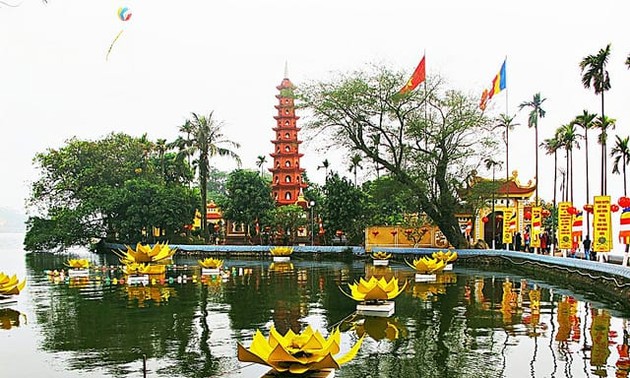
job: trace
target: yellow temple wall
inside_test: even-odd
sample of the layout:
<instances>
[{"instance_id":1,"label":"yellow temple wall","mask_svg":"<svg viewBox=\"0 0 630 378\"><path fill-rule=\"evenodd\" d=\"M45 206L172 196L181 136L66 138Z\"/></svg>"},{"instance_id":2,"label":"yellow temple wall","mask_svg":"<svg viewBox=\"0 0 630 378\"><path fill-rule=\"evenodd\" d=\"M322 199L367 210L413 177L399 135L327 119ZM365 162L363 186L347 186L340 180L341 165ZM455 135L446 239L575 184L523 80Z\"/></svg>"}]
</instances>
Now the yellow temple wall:
<instances>
[{"instance_id":1,"label":"yellow temple wall","mask_svg":"<svg viewBox=\"0 0 630 378\"><path fill-rule=\"evenodd\" d=\"M445 237L437 226L426 225L416 229L410 229L415 231L422 230L424 232L417 243L407 237L405 231L411 228L399 226L372 226L365 229L365 247L367 252L371 252L373 248L383 247L406 248L448 248L449 244Z\"/></svg>"}]
</instances>

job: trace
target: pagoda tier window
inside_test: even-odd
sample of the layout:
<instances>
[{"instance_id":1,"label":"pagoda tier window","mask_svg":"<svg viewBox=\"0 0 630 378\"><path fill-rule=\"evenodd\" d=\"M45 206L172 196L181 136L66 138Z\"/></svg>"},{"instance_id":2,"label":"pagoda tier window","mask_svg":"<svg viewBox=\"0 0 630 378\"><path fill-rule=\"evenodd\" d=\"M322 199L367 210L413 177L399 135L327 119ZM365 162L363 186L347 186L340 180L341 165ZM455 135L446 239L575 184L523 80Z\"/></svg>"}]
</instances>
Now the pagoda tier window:
<instances>
[{"instance_id":1,"label":"pagoda tier window","mask_svg":"<svg viewBox=\"0 0 630 378\"><path fill-rule=\"evenodd\" d=\"M291 162L290 161L286 161L285 163L285 167L291 167Z\"/></svg>"},{"instance_id":2,"label":"pagoda tier window","mask_svg":"<svg viewBox=\"0 0 630 378\"><path fill-rule=\"evenodd\" d=\"M285 139L290 139L290 133L285 133Z\"/></svg>"},{"instance_id":3,"label":"pagoda tier window","mask_svg":"<svg viewBox=\"0 0 630 378\"><path fill-rule=\"evenodd\" d=\"M291 176L288 176L288 174L285 178L285 182L290 183L291 181Z\"/></svg>"},{"instance_id":4,"label":"pagoda tier window","mask_svg":"<svg viewBox=\"0 0 630 378\"><path fill-rule=\"evenodd\" d=\"M279 181L278 175L277 177L276 175L274 179L275 183L278 183Z\"/></svg>"},{"instance_id":5,"label":"pagoda tier window","mask_svg":"<svg viewBox=\"0 0 630 378\"><path fill-rule=\"evenodd\" d=\"M290 109L285 109L285 114L289 115L288 114L290 113L289 110Z\"/></svg>"},{"instance_id":6,"label":"pagoda tier window","mask_svg":"<svg viewBox=\"0 0 630 378\"><path fill-rule=\"evenodd\" d=\"M286 99L284 100L285 104L289 104L289 99Z\"/></svg>"},{"instance_id":7,"label":"pagoda tier window","mask_svg":"<svg viewBox=\"0 0 630 378\"><path fill-rule=\"evenodd\" d=\"M276 192L274 192L274 200L276 200L277 202L278 198L278 193Z\"/></svg>"},{"instance_id":8,"label":"pagoda tier window","mask_svg":"<svg viewBox=\"0 0 630 378\"><path fill-rule=\"evenodd\" d=\"M286 192L285 195L285 200L290 200L292 199L292 195L291 192Z\"/></svg>"},{"instance_id":9,"label":"pagoda tier window","mask_svg":"<svg viewBox=\"0 0 630 378\"><path fill-rule=\"evenodd\" d=\"M286 152L290 152L291 149L290 146L285 146L285 150Z\"/></svg>"},{"instance_id":10,"label":"pagoda tier window","mask_svg":"<svg viewBox=\"0 0 630 378\"><path fill-rule=\"evenodd\" d=\"M289 126L290 125L290 121L288 120L285 121L285 126Z\"/></svg>"}]
</instances>

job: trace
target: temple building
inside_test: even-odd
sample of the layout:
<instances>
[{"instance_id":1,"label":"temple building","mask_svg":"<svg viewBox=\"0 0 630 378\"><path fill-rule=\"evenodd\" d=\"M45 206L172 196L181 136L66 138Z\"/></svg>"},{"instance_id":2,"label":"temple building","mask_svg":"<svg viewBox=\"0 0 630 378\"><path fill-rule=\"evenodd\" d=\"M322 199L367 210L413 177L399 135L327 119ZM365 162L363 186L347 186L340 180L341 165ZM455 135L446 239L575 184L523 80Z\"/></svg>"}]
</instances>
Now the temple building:
<instances>
[{"instance_id":1,"label":"temple building","mask_svg":"<svg viewBox=\"0 0 630 378\"><path fill-rule=\"evenodd\" d=\"M285 66L285 76L280 85L276 87L280 92L276 96L278 103L275 107L278 113L274 117L276 124L274 128L275 138L272 142L274 146L274 152L269 155L273 158L273 167L268 169L272 175L272 193L278 205L296 204L307 184L302 181L302 174L305 170L300 167L300 158L304 155L299 150L299 146L302 142L298 139L298 133L301 129L297 127L297 121L299 117L295 115L294 92L294 86L288 78L288 74Z\"/></svg>"}]
</instances>

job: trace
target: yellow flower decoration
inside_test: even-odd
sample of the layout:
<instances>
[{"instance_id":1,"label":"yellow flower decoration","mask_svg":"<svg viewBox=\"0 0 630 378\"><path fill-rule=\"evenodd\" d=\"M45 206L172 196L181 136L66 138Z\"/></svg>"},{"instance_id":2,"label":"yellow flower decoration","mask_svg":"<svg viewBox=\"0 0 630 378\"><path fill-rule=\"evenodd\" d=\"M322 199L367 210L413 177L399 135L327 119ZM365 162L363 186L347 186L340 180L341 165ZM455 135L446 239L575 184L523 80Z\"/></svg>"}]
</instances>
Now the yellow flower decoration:
<instances>
[{"instance_id":1,"label":"yellow flower decoration","mask_svg":"<svg viewBox=\"0 0 630 378\"><path fill-rule=\"evenodd\" d=\"M22 291L26 284L26 279L20 282L17 275L9 276L2 272L0 272L0 295L18 295Z\"/></svg>"},{"instance_id":2,"label":"yellow flower decoration","mask_svg":"<svg viewBox=\"0 0 630 378\"><path fill-rule=\"evenodd\" d=\"M69 259L65 264L67 267L75 269L88 269L90 265L90 264L89 260L85 259Z\"/></svg>"},{"instance_id":3,"label":"yellow flower decoration","mask_svg":"<svg viewBox=\"0 0 630 378\"><path fill-rule=\"evenodd\" d=\"M198 260L199 264L202 268L209 269L220 269L223 265L223 260L211 258L207 258L203 260Z\"/></svg>"},{"instance_id":4,"label":"yellow flower decoration","mask_svg":"<svg viewBox=\"0 0 630 378\"><path fill-rule=\"evenodd\" d=\"M406 259L405 261L410 267L414 269L419 273L426 274L439 272L443 270L446 265L445 261L432 258L424 257L420 259L416 259L410 264Z\"/></svg>"},{"instance_id":5,"label":"yellow flower decoration","mask_svg":"<svg viewBox=\"0 0 630 378\"><path fill-rule=\"evenodd\" d=\"M387 260L391 258L393 254L380 251L376 251L371 254L371 257L376 260Z\"/></svg>"},{"instance_id":6,"label":"yellow flower decoration","mask_svg":"<svg viewBox=\"0 0 630 378\"><path fill-rule=\"evenodd\" d=\"M292 374L302 374L308 371L315 371L325 369L339 369L341 365L355 357L362 343L363 338L359 339L355 345L341 358L333 357L340 352L340 342L341 338L339 329L335 329L326 340L318 331L313 331L309 325L302 333L296 334L290 329L284 336L276 331L275 327L271 327L269 336L267 340L258 329L248 350L238 342L238 360L244 362L253 362L269 366L281 373L288 372Z\"/></svg>"},{"instance_id":7,"label":"yellow flower decoration","mask_svg":"<svg viewBox=\"0 0 630 378\"><path fill-rule=\"evenodd\" d=\"M272 256L288 256L292 254L293 252L293 247L283 246L276 246L269 249Z\"/></svg>"},{"instance_id":8,"label":"yellow flower decoration","mask_svg":"<svg viewBox=\"0 0 630 378\"><path fill-rule=\"evenodd\" d=\"M393 277L390 281L386 281L382 276L379 280L373 276L368 280L361 278L358 283L348 284L351 291L349 294L342 290L341 291L347 296L357 301L383 301L393 299L403 292L408 283L406 280L402 287L399 288L398 279Z\"/></svg>"},{"instance_id":9,"label":"yellow flower decoration","mask_svg":"<svg viewBox=\"0 0 630 378\"><path fill-rule=\"evenodd\" d=\"M120 261L124 264L133 263L144 263L167 262L172 258L176 251L176 249L171 249L166 242L162 244L157 243L152 247L138 243L135 250L128 246L126 252L121 251L116 254L120 257Z\"/></svg>"},{"instance_id":10,"label":"yellow flower decoration","mask_svg":"<svg viewBox=\"0 0 630 378\"><path fill-rule=\"evenodd\" d=\"M458 257L457 252L448 250L450 251L446 252L440 251L432 253L432 257L435 259L444 261L445 263L449 263L454 262L457 258Z\"/></svg>"},{"instance_id":11,"label":"yellow flower decoration","mask_svg":"<svg viewBox=\"0 0 630 378\"><path fill-rule=\"evenodd\" d=\"M164 274L166 270L166 266L161 264L145 264L133 263L129 263L124 266L123 270L125 274L140 274L157 275Z\"/></svg>"}]
</instances>

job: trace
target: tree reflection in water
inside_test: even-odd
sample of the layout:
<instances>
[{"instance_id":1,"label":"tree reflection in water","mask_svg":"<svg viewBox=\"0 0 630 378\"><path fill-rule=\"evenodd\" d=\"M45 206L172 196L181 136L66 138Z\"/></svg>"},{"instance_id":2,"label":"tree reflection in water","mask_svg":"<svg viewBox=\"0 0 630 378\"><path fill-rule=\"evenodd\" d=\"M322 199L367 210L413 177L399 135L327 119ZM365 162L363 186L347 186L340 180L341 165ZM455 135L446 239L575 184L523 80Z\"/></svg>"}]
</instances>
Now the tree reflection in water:
<instances>
[{"instance_id":1,"label":"tree reflection in water","mask_svg":"<svg viewBox=\"0 0 630 378\"><path fill-rule=\"evenodd\" d=\"M586 377L593 374L627 376L629 365L626 319L630 317L615 304L594 302L583 292L538 280L497 272L486 272L456 267L454 271L438 274L435 282L415 283L412 269L394 263L387 267L376 267L361 262L301 261L296 259L288 265L276 265L260 260L224 260L231 273L229 277L205 277L180 283L168 279L186 274L190 277L199 272L168 269L165 278L146 287L112 284L115 271L101 271L101 278L75 281L51 280L40 272L57 268L59 257L27 259L29 285L26 289L28 307L33 309L28 326L12 312L0 312L0 324L12 330L32 327L37 333L39 350L25 351L33 359L61 358L66 372L53 377L67 376L78 369L84 377L112 377L138 374L142 353L148 356L149 377L232 377L244 367L236 360L236 341L249 345L256 329L267 330L273 324L282 334L290 329L297 333L309 324L315 329L326 331L340 324L345 347L363 334L368 336L357 357L336 373L336 377L416 377L470 377L491 376L518 377L529 370L531 376L549 376ZM395 314L389 318L356 317L356 303L343 296L338 287L363 277L371 276L410 280L409 286L396 300ZM584 361L584 365L575 363L576 356ZM2 364L11 362L0 358Z\"/></svg>"}]
</instances>

